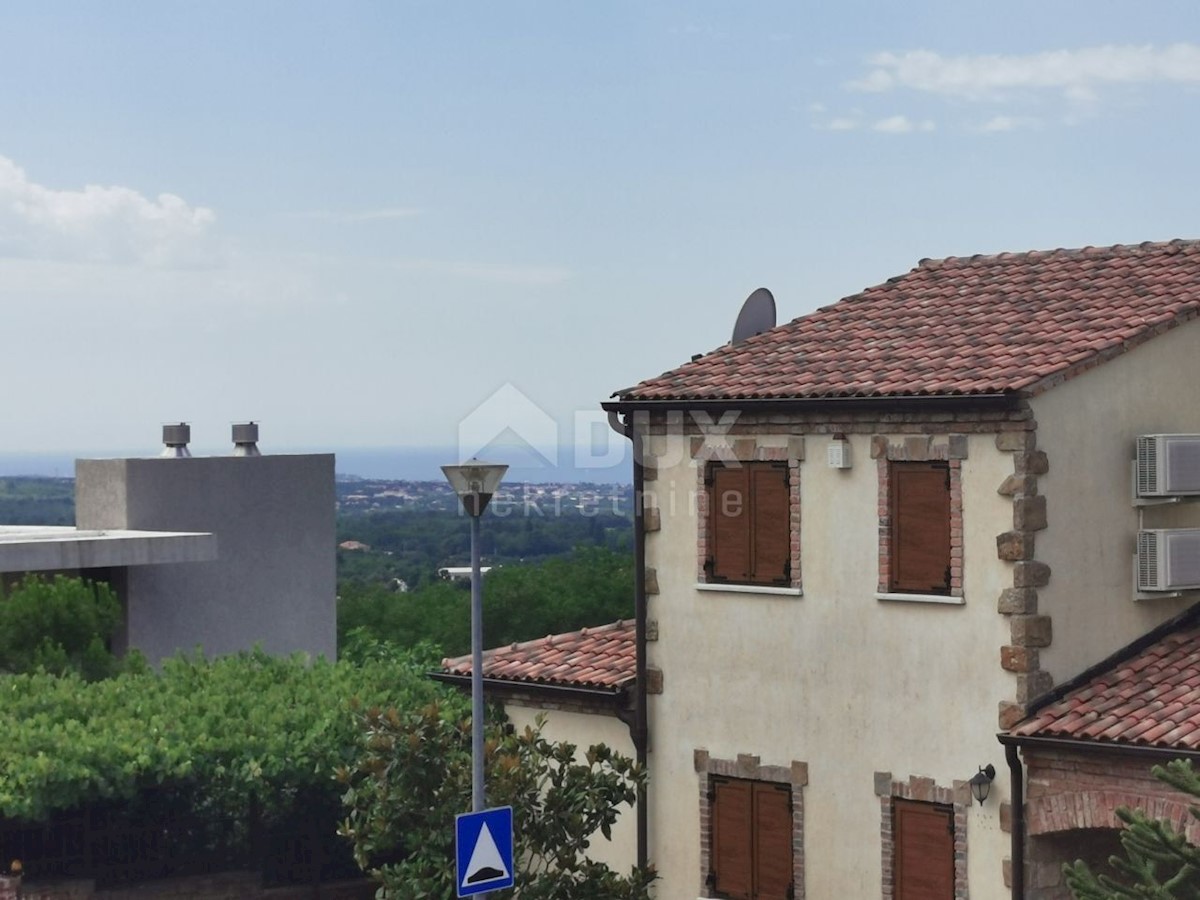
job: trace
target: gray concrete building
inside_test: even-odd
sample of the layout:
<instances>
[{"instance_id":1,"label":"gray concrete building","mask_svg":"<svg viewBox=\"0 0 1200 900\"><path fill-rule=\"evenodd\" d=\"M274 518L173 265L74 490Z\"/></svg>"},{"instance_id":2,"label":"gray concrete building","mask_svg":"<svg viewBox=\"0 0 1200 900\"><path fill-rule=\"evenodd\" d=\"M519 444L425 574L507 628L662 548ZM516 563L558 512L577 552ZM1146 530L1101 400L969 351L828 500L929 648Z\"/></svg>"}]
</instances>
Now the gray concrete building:
<instances>
[{"instance_id":1,"label":"gray concrete building","mask_svg":"<svg viewBox=\"0 0 1200 900\"><path fill-rule=\"evenodd\" d=\"M76 462L76 528L0 528L0 571L7 582L24 571L68 571L111 583L122 600L126 618L115 649L138 648L151 662L199 647L212 656L260 646L271 654L336 655L336 607L334 455L262 455L240 443L238 455L200 458L187 455L185 439L181 452L159 458L83 459Z\"/></svg>"}]
</instances>

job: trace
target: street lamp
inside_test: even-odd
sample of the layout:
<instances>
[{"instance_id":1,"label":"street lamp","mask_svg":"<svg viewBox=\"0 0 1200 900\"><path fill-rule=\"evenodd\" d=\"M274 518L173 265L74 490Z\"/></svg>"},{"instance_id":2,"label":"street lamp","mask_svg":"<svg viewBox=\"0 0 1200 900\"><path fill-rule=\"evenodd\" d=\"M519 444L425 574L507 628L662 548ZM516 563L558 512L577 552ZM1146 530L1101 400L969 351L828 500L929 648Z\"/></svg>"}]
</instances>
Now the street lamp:
<instances>
[{"instance_id":1,"label":"street lamp","mask_svg":"<svg viewBox=\"0 0 1200 900\"><path fill-rule=\"evenodd\" d=\"M472 700L472 812L479 812L485 809L483 758L484 734L482 664L482 612L481 565L479 541L480 517L499 486L508 466L487 463L473 457L462 464L441 466L442 471L471 519L471 630L472 654L471 688Z\"/></svg>"}]
</instances>

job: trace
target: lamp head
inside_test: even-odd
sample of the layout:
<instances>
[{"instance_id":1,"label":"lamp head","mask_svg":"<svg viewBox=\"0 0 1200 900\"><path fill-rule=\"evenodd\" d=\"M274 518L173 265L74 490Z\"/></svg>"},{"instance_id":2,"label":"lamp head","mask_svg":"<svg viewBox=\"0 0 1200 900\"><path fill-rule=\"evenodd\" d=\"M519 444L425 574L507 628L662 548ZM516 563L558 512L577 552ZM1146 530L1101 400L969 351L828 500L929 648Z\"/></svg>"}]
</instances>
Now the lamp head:
<instances>
[{"instance_id":1,"label":"lamp head","mask_svg":"<svg viewBox=\"0 0 1200 900\"><path fill-rule=\"evenodd\" d=\"M487 463L473 457L460 465L446 465L441 467L445 476L462 503L464 510L473 518L481 515L499 486L508 468L508 465Z\"/></svg>"}]
</instances>

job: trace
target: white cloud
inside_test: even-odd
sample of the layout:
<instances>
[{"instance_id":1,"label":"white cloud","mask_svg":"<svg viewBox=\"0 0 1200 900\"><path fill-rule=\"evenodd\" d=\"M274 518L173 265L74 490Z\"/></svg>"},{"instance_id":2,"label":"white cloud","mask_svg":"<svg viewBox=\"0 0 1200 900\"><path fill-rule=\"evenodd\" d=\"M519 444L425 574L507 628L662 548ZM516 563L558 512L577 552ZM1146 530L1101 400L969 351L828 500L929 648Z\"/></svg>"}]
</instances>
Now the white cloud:
<instances>
[{"instance_id":1,"label":"white cloud","mask_svg":"<svg viewBox=\"0 0 1200 900\"><path fill-rule=\"evenodd\" d=\"M88 185L80 190L53 189L30 180L24 171L11 160L0 155L0 256L69 261L136 263L160 267L205 265L212 262L212 249L206 235L217 218L211 209L191 206L175 194L163 193L153 200L128 187Z\"/></svg>"},{"instance_id":2,"label":"white cloud","mask_svg":"<svg viewBox=\"0 0 1200 900\"><path fill-rule=\"evenodd\" d=\"M859 123L854 119L845 117L833 118L825 127L829 130L836 131L845 131L857 129Z\"/></svg>"},{"instance_id":3,"label":"white cloud","mask_svg":"<svg viewBox=\"0 0 1200 900\"><path fill-rule=\"evenodd\" d=\"M859 91L878 92L905 89L970 99L997 99L1014 90L1059 90L1075 101L1093 98L1097 90L1105 86L1161 83L1200 84L1200 45L1181 43L1166 47L1144 46L1105 46L1022 55L972 55L946 56L927 50L878 54L869 60L872 70L849 86Z\"/></svg>"},{"instance_id":4,"label":"white cloud","mask_svg":"<svg viewBox=\"0 0 1200 900\"><path fill-rule=\"evenodd\" d=\"M895 134L909 133L915 131L931 131L935 129L934 123L928 119L916 123L903 115L894 115L875 122L872 127L876 131Z\"/></svg>"}]
</instances>

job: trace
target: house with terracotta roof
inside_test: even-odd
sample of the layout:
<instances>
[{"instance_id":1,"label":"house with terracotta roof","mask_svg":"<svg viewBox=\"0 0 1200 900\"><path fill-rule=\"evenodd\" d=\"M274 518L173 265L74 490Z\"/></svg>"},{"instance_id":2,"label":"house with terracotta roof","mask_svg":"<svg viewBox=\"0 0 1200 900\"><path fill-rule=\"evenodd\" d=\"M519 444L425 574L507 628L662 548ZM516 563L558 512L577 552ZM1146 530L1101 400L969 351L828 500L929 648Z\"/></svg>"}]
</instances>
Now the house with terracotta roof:
<instances>
[{"instance_id":1,"label":"house with terracotta roof","mask_svg":"<svg viewBox=\"0 0 1200 900\"><path fill-rule=\"evenodd\" d=\"M655 895L664 900L697 898L1044 898L1062 895L1048 873L1111 821L1038 798L1087 793L1047 782L1078 763L1100 779L1130 784L1103 799L1146 796L1148 764L1096 769L1098 756L1050 744L1061 703L1079 702L1077 678L1153 634L1200 598L1195 591L1137 592L1135 550L1139 529L1200 526L1200 504L1137 505L1133 496L1132 459L1140 435L1200 433L1200 242L1176 242L924 260L910 271L800 318L717 349L617 393L604 406L633 442L639 509L639 651L647 672L636 734L648 754L647 857L662 877ZM1157 738L1178 750L1182 732L1139 723L1126 731L1112 720L1112 740ZM1135 705L1143 682L1122 677L1115 700ZM971 781L990 790L982 803L972 797Z\"/></svg>"},{"instance_id":2,"label":"house with terracotta roof","mask_svg":"<svg viewBox=\"0 0 1200 900\"><path fill-rule=\"evenodd\" d=\"M583 749L600 742L630 758L634 755L631 712L636 674L635 630L633 620L624 621L485 650L482 669L485 695L502 703L512 727L522 730L544 715L543 734L549 741L568 741ZM608 841L596 834L589 849L589 857L626 873L636 860L637 832L635 816L628 812L619 818ZM442 669L430 677L469 690L473 663L470 654L442 660Z\"/></svg>"}]
</instances>

